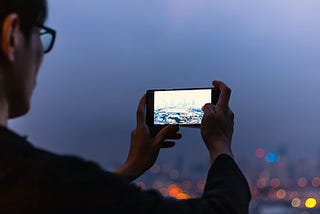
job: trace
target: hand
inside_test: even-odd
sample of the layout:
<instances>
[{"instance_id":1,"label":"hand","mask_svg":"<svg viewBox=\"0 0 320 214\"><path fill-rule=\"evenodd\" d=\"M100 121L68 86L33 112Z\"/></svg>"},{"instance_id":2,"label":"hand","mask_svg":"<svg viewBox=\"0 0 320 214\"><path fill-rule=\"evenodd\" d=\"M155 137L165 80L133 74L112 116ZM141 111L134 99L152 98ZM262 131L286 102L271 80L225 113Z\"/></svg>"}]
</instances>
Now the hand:
<instances>
[{"instance_id":1,"label":"hand","mask_svg":"<svg viewBox=\"0 0 320 214\"><path fill-rule=\"evenodd\" d=\"M227 154L233 157L231 150L231 143L233 131L234 121L234 115L228 105L231 93L231 89L221 81L214 81L213 85L220 88L221 92L219 99L216 105L211 104L207 104L203 107L204 115L202 121L201 130L201 134L204 141L210 154L211 164L213 164L216 158L221 154Z\"/></svg>"},{"instance_id":2,"label":"hand","mask_svg":"<svg viewBox=\"0 0 320 214\"><path fill-rule=\"evenodd\" d=\"M156 136L152 136L150 132L149 128L146 124L145 106L146 102L146 94L141 99L137 111L137 125L136 129L132 131L131 136L131 142L129 151L128 156L126 162L115 171L116 174L127 177L130 182L134 180L141 175L150 168L151 168L157 159L159 152L161 148L169 148L175 145L175 141L167 141L167 139L180 139L182 134L176 133L180 130L178 126L167 126L160 131Z\"/></svg>"}]
</instances>

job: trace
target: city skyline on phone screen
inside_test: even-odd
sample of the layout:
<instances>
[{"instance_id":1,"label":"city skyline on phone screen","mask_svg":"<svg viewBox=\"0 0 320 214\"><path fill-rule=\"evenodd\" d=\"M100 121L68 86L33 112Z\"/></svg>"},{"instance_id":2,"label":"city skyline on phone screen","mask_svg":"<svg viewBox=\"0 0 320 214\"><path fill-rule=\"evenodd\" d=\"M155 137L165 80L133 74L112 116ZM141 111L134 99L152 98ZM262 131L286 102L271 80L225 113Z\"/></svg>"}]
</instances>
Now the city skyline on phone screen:
<instances>
[{"instance_id":1,"label":"city skyline on phone screen","mask_svg":"<svg viewBox=\"0 0 320 214\"><path fill-rule=\"evenodd\" d=\"M202 109L203 105L207 103L211 103L212 89L195 89L193 90L183 90L161 91L154 91L154 125L160 125L173 124L186 125L201 124L203 113Z\"/></svg>"}]
</instances>

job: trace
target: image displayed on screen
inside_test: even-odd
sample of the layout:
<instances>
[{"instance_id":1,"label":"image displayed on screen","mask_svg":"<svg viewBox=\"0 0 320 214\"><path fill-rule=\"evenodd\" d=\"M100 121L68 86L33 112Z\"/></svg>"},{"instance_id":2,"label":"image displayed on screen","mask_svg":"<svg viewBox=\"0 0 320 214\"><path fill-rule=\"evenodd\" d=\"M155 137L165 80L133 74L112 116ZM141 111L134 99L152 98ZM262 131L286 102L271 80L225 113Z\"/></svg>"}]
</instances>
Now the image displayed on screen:
<instances>
[{"instance_id":1,"label":"image displayed on screen","mask_svg":"<svg viewBox=\"0 0 320 214\"><path fill-rule=\"evenodd\" d=\"M201 108L207 103L211 103L211 89L198 89L194 90L184 90L162 91L154 91L154 125L178 124L183 125L200 124L204 113Z\"/></svg>"}]
</instances>

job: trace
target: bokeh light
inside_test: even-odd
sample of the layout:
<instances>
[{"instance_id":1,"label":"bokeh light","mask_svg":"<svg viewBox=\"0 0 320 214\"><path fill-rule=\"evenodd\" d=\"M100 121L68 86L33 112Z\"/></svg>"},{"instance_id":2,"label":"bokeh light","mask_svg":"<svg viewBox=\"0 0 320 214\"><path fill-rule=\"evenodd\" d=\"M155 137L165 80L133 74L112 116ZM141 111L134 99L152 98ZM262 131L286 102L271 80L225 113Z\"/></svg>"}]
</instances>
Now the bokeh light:
<instances>
[{"instance_id":1,"label":"bokeh light","mask_svg":"<svg viewBox=\"0 0 320 214\"><path fill-rule=\"evenodd\" d=\"M279 178L275 178L271 179L271 183L270 181L271 187L276 188L278 188L280 186L281 182Z\"/></svg>"},{"instance_id":2,"label":"bokeh light","mask_svg":"<svg viewBox=\"0 0 320 214\"><path fill-rule=\"evenodd\" d=\"M146 189L146 184L144 182L140 181L141 182L137 182L136 185L142 189Z\"/></svg>"},{"instance_id":3,"label":"bokeh light","mask_svg":"<svg viewBox=\"0 0 320 214\"><path fill-rule=\"evenodd\" d=\"M253 200L250 201L249 207L250 209L254 209L257 208L258 204L258 202L257 201L253 199Z\"/></svg>"},{"instance_id":4,"label":"bokeh light","mask_svg":"<svg viewBox=\"0 0 320 214\"><path fill-rule=\"evenodd\" d=\"M269 153L265 156L265 160L269 163L276 163L277 162L279 158L278 154L274 153Z\"/></svg>"},{"instance_id":5,"label":"bokeh light","mask_svg":"<svg viewBox=\"0 0 320 214\"><path fill-rule=\"evenodd\" d=\"M258 179L257 183L257 187L260 188L265 188L267 185L267 179L265 178L261 178L259 179Z\"/></svg>"},{"instance_id":6,"label":"bokeh light","mask_svg":"<svg viewBox=\"0 0 320 214\"><path fill-rule=\"evenodd\" d=\"M303 188L307 186L308 182L308 180L304 177L302 177L298 179L298 186L301 188Z\"/></svg>"},{"instance_id":7,"label":"bokeh light","mask_svg":"<svg viewBox=\"0 0 320 214\"><path fill-rule=\"evenodd\" d=\"M312 180L312 186L316 188L320 186L320 178L318 177L314 177Z\"/></svg>"},{"instance_id":8,"label":"bokeh light","mask_svg":"<svg viewBox=\"0 0 320 214\"><path fill-rule=\"evenodd\" d=\"M168 188L168 192L169 196L173 197L177 197L178 194L181 193L181 190L177 185L173 184L174 185L170 185Z\"/></svg>"},{"instance_id":9,"label":"bokeh light","mask_svg":"<svg viewBox=\"0 0 320 214\"><path fill-rule=\"evenodd\" d=\"M180 200L185 200L190 198L190 196L188 194L184 193L180 193L175 197Z\"/></svg>"},{"instance_id":10,"label":"bokeh light","mask_svg":"<svg viewBox=\"0 0 320 214\"><path fill-rule=\"evenodd\" d=\"M308 198L305 203L305 206L308 208L314 208L316 206L317 202L315 198Z\"/></svg>"},{"instance_id":11,"label":"bokeh light","mask_svg":"<svg viewBox=\"0 0 320 214\"><path fill-rule=\"evenodd\" d=\"M294 198L291 203L292 207L295 207L296 208L300 206L301 204L301 200L298 198Z\"/></svg>"},{"instance_id":12,"label":"bokeh light","mask_svg":"<svg viewBox=\"0 0 320 214\"><path fill-rule=\"evenodd\" d=\"M256 157L259 158L264 158L265 154L265 150L261 148L257 148L259 149L256 149Z\"/></svg>"},{"instance_id":13,"label":"bokeh light","mask_svg":"<svg viewBox=\"0 0 320 214\"><path fill-rule=\"evenodd\" d=\"M283 189L279 189L278 191L277 189L276 196L278 199L284 199L286 196L286 191Z\"/></svg>"}]
</instances>

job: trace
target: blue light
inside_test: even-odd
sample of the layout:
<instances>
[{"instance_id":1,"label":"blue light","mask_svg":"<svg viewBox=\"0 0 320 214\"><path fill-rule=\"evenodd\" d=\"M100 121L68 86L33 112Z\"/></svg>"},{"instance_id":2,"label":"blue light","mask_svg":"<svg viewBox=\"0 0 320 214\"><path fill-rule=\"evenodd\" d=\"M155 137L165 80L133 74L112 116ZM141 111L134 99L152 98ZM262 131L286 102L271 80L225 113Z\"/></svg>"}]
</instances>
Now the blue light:
<instances>
[{"instance_id":1,"label":"blue light","mask_svg":"<svg viewBox=\"0 0 320 214\"><path fill-rule=\"evenodd\" d=\"M274 153L268 153L265 158L265 160L269 163L273 163L277 162L279 158L278 154Z\"/></svg>"}]
</instances>

